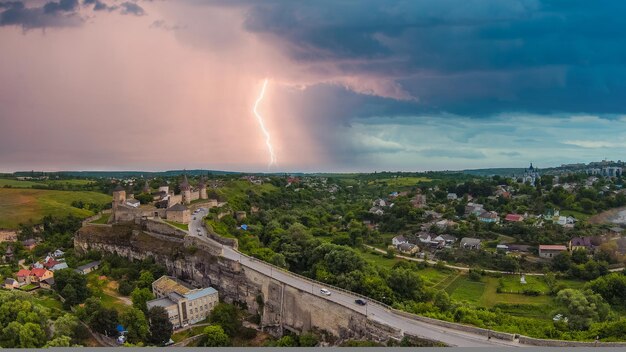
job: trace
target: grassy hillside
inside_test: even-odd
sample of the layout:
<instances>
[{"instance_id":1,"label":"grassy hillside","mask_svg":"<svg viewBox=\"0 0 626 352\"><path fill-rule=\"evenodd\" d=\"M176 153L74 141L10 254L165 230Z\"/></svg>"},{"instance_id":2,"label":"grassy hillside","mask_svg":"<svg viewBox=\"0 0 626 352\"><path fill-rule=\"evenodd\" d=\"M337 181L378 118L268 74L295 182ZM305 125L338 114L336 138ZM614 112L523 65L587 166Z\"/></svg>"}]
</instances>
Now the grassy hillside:
<instances>
[{"instance_id":1,"label":"grassy hillside","mask_svg":"<svg viewBox=\"0 0 626 352\"><path fill-rule=\"evenodd\" d=\"M10 179L4 179L0 178L0 187L8 186L14 188L27 188L36 187L55 186L64 185L73 186L71 185L78 186L87 185L93 183L94 181L82 179L53 180L34 181L30 181Z\"/></svg>"},{"instance_id":2,"label":"grassy hillside","mask_svg":"<svg viewBox=\"0 0 626 352\"><path fill-rule=\"evenodd\" d=\"M93 215L91 211L83 209L79 209L71 206L72 201L80 200L86 203L90 203L105 204L111 201L111 197L105 194L93 192L81 192L10 188L0 188L0 228L16 228L19 223L35 222L47 215L60 216L65 216L71 214L80 217L87 217Z\"/></svg>"}]
</instances>

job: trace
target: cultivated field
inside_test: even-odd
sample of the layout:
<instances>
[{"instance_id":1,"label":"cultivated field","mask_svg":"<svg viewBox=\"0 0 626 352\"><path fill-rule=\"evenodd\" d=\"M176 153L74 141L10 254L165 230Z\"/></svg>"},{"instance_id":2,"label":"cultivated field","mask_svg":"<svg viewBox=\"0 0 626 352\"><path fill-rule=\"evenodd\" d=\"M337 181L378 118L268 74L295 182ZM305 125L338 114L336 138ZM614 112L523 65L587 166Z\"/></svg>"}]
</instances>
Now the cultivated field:
<instances>
[{"instance_id":1,"label":"cultivated field","mask_svg":"<svg viewBox=\"0 0 626 352\"><path fill-rule=\"evenodd\" d=\"M85 209L79 209L71 206L71 202L79 200L88 203L106 204L111 201L110 196L95 192L43 190L36 189L0 188L0 228L16 228L21 223L35 222L47 215L60 216L65 216L71 214L80 217L87 217L93 215L93 212Z\"/></svg>"}]
</instances>

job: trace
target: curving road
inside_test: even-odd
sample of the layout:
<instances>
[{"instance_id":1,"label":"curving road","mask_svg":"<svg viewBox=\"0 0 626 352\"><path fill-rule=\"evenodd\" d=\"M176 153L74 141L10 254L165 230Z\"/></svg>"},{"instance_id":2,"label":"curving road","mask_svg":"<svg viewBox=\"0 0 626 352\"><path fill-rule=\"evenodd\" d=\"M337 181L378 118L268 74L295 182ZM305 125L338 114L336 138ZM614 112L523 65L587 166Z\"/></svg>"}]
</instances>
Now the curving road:
<instances>
[{"instance_id":1,"label":"curving road","mask_svg":"<svg viewBox=\"0 0 626 352\"><path fill-rule=\"evenodd\" d=\"M361 298L357 295L342 291L331 290L332 294L328 296L320 294L320 289L324 287L316 283L288 272L277 269L263 262L247 256L230 247L222 245L207 237L206 229L202 224L202 218L208 214L208 209L200 208L198 213L192 215L193 220L189 223L189 235L211 242L223 248L222 255L229 259L238 261L244 266L267 275L278 281L304 291L308 291L321 297L342 305L354 311L367 315L371 319L399 329L410 334L442 342L451 346L468 347L492 347L496 346L511 347L524 347L519 342L494 339L488 339L484 336L434 325L406 318L394 313L384 306L370 301L366 306L360 306L355 303L355 299Z\"/></svg>"}]
</instances>

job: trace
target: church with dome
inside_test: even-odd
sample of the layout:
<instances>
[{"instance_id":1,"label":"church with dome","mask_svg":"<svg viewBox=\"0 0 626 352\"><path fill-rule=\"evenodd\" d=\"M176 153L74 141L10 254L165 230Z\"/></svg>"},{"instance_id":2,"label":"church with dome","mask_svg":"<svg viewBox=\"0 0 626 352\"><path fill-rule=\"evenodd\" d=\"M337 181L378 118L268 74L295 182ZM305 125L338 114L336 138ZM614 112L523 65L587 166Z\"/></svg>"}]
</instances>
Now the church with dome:
<instances>
[{"instance_id":1,"label":"church with dome","mask_svg":"<svg viewBox=\"0 0 626 352\"><path fill-rule=\"evenodd\" d=\"M539 169L534 167L531 161L529 168L525 169L524 173L521 177L521 183L530 183L531 186L535 186L537 181L541 180L540 179Z\"/></svg>"}]
</instances>

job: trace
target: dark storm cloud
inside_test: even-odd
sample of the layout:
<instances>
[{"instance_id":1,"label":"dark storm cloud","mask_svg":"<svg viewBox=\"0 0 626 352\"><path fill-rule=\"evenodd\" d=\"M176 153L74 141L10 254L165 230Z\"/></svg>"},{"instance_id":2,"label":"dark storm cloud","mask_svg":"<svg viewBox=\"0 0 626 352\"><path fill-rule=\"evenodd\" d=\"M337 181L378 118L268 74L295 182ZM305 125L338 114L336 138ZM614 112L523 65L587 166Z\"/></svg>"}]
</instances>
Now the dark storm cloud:
<instances>
[{"instance_id":1,"label":"dark storm cloud","mask_svg":"<svg viewBox=\"0 0 626 352\"><path fill-rule=\"evenodd\" d=\"M475 116L482 116L511 111L548 114L556 112L589 113L624 113L623 102L626 98L626 24L622 15L626 10L626 2L615 1L503 0L419 0L403 1L369 0L352 2L324 0L315 2L293 1L216 1L220 5L245 7L247 15L244 25L247 30L274 40L297 62L304 64L331 64L345 75L373 74L392 79L420 101L413 103L413 112L436 111ZM391 100L387 105L392 113L399 108Z\"/></svg>"},{"instance_id":2,"label":"dark storm cloud","mask_svg":"<svg viewBox=\"0 0 626 352\"><path fill-rule=\"evenodd\" d=\"M83 0L83 4L86 5L93 5L93 10L96 11L101 11L105 10L110 12L115 10L119 7L114 5L110 6L103 2L99 0Z\"/></svg>"},{"instance_id":3,"label":"dark storm cloud","mask_svg":"<svg viewBox=\"0 0 626 352\"><path fill-rule=\"evenodd\" d=\"M4 9L0 13L0 26L8 26L13 25L20 26L25 29L53 27L64 27L80 25L83 21L77 13L78 7L78 0L62 0L58 1L50 1L39 7L27 7L23 1L9 1L0 3L0 9Z\"/></svg>"},{"instance_id":4,"label":"dark storm cloud","mask_svg":"<svg viewBox=\"0 0 626 352\"><path fill-rule=\"evenodd\" d=\"M134 3L130 2L125 2L120 5L121 7L121 14L127 15L131 15L140 16L144 15L145 13L144 9L140 6Z\"/></svg>"}]
</instances>

